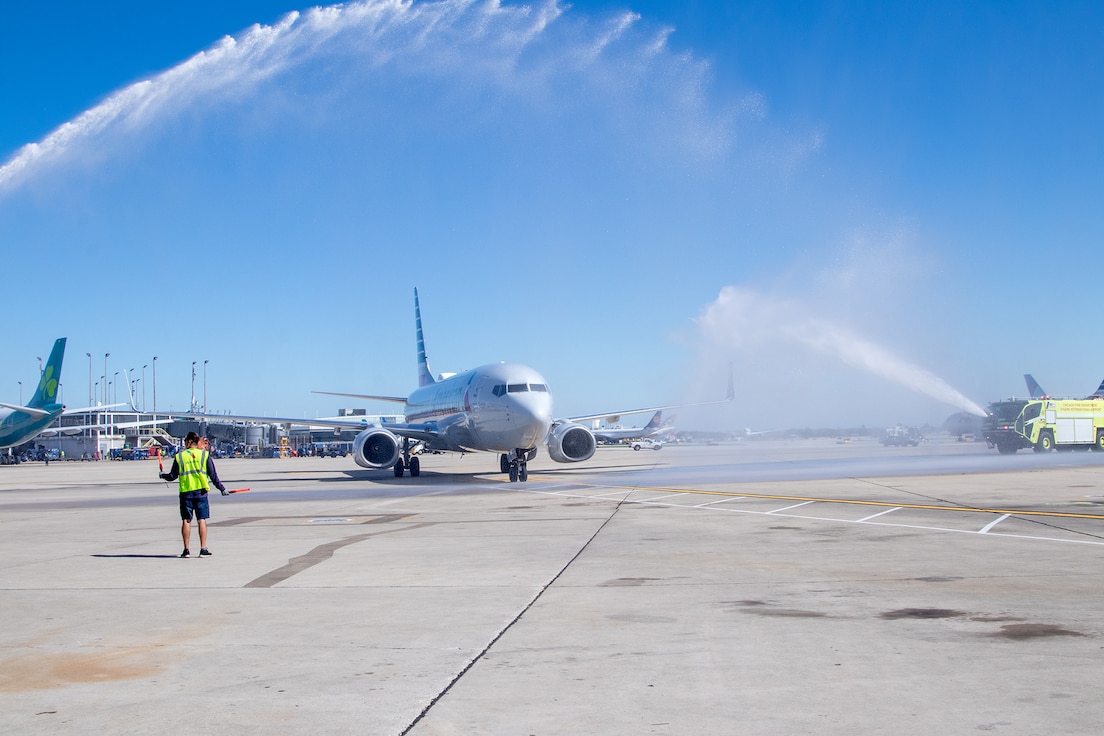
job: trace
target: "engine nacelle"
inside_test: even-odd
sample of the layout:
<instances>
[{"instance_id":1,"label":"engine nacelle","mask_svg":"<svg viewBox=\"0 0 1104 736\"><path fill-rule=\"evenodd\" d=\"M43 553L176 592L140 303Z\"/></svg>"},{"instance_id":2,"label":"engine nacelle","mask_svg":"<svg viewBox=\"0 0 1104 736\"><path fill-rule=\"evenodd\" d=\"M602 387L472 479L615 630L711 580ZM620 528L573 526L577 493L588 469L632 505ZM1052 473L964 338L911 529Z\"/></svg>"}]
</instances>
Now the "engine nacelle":
<instances>
[{"instance_id":1,"label":"engine nacelle","mask_svg":"<svg viewBox=\"0 0 1104 736\"><path fill-rule=\"evenodd\" d=\"M562 463L585 461L592 457L596 450L596 441L592 432L581 424L566 422L555 427L549 434L547 440L547 448L550 456L554 461Z\"/></svg>"},{"instance_id":2,"label":"engine nacelle","mask_svg":"<svg viewBox=\"0 0 1104 736\"><path fill-rule=\"evenodd\" d=\"M400 458L400 441L395 435L383 428L375 427L363 431L357 435L353 445L353 454L355 462L362 467L372 469L380 469L392 467Z\"/></svg>"}]
</instances>

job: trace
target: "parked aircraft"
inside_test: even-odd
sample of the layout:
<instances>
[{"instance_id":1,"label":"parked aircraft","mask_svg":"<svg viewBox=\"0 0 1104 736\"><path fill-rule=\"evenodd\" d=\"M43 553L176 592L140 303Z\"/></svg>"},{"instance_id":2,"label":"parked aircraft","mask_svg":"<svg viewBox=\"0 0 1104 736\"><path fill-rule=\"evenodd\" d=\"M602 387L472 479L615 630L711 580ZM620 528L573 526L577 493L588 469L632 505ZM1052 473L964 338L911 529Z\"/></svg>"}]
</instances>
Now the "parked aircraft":
<instances>
[{"instance_id":1,"label":"parked aircraft","mask_svg":"<svg viewBox=\"0 0 1104 736\"><path fill-rule=\"evenodd\" d=\"M1031 374L1024 374L1024 378L1026 383L1030 398L1035 399L1046 398L1048 395L1036 381Z\"/></svg>"},{"instance_id":2,"label":"parked aircraft","mask_svg":"<svg viewBox=\"0 0 1104 736\"><path fill-rule=\"evenodd\" d=\"M662 420L662 411L657 411L648 423L642 427L620 427L600 426L591 430L597 442L610 443L647 438L660 433L669 431Z\"/></svg>"},{"instance_id":3,"label":"parked aircraft","mask_svg":"<svg viewBox=\"0 0 1104 736\"><path fill-rule=\"evenodd\" d=\"M396 477L420 475L419 453L426 451L491 452L499 454L499 468L514 481L525 481L528 476L527 465L543 443L552 460L562 463L582 462L592 457L596 449L595 433L582 423L599 419L616 422L620 416L658 411L678 407L720 403L732 398L731 390L726 400L643 408L558 419L553 414L551 391L542 375L528 366L512 363L489 364L458 374L434 379L426 355L418 291L414 295L418 374L418 387L407 397L319 391L315 393L405 404L405 422L381 424L364 429L362 422L351 419L311 419L308 424L342 429L361 428L353 444L354 460L362 467L372 469L392 468ZM188 418L252 421L287 424L303 424L305 420L268 417L188 414L175 415Z\"/></svg>"},{"instance_id":4,"label":"parked aircraft","mask_svg":"<svg viewBox=\"0 0 1104 736\"><path fill-rule=\"evenodd\" d=\"M10 459L12 448L30 440L39 435L63 413L65 407L57 401L57 395L65 346L67 338L59 338L55 342L48 360L43 369L35 392L28 404L24 406L0 402L0 448L8 451L4 454Z\"/></svg>"},{"instance_id":5,"label":"parked aircraft","mask_svg":"<svg viewBox=\"0 0 1104 736\"><path fill-rule=\"evenodd\" d=\"M1045 392L1030 374L1025 374L1024 377L1029 393L1030 398L1035 399L1041 399L1052 398L1049 394ZM1104 399L1104 380L1094 393L1084 398L1084 400Z\"/></svg>"}]
</instances>

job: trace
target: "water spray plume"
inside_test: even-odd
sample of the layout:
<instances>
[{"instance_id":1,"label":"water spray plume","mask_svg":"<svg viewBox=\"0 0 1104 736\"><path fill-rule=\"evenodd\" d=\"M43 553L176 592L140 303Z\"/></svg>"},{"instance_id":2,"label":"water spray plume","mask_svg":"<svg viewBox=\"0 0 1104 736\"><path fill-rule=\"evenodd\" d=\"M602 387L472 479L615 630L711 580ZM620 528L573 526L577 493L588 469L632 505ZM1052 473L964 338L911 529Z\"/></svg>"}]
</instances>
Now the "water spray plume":
<instances>
[{"instance_id":1,"label":"water spray plume","mask_svg":"<svg viewBox=\"0 0 1104 736\"><path fill-rule=\"evenodd\" d=\"M708 337L724 345L737 348L771 339L785 339L820 353L977 416L987 416L984 409L931 372L899 357L868 339L823 319L808 316L810 309L796 302L774 299L745 289L725 287L716 301L707 308L699 320L699 326Z\"/></svg>"},{"instance_id":2,"label":"water spray plume","mask_svg":"<svg viewBox=\"0 0 1104 736\"><path fill-rule=\"evenodd\" d=\"M168 70L125 87L37 141L25 145L0 166L0 197L47 168L75 160L96 161L109 156L102 143L124 137L131 148L135 131L157 131L169 119L186 112L193 114L218 106L246 105L264 93L264 84L303 69L311 63L341 66L340 81L326 87L332 91L369 76L449 80L448 89L491 88L537 105L551 90L570 91L576 104L588 89L611 108L613 100L637 95L648 100L663 99L688 111L663 131L668 144L702 147L724 145L726 120L713 130L707 116L698 115L702 100L698 91L705 67L685 57L665 53L668 28L652 36L633 32L640 17L631 11L608 16L594 24L581 16L576 24L561 20L571 9L554 0L546 0L529 5L505 5L497 1L445 0L412 3L406 0L364 0L290 13L271 25L255 25L235 36L229 36Z\"/></svg>"}]
</instances>

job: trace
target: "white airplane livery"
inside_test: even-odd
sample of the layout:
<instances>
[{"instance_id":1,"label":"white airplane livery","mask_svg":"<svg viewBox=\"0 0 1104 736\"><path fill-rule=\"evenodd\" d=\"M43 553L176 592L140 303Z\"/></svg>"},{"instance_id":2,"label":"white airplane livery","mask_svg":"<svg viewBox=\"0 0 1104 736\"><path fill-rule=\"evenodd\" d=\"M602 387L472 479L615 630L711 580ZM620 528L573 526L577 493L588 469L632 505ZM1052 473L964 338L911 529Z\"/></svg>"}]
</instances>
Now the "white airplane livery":
<instances>
[{"instance_id":1,"label":"white airplane livery","mask_svg":"<svg viewBox=\"0 0 1104 736\"><path fill-rule=\"evenodd\" d=\"M421 475L418 454L426 451L493 452L500 455L500 469L513 481L528 480L527 463L535 457L542 442L553 461L564 463L582 462L592 457L597 447L594 433L581 422L602 418L615 419L622 415L651 412L674 407L650 407L561 419L554 418L552 395L543 376L528 366L512 363L496 363L435 380L429 367L425 349L418 293L415 288L415 310L419 387L406 397L315 391L319 394L404 403L405 422L380 424L364 428L363 423L348 419L297 419L191 414L175 414L180 417L239 420L345 428L363 428L352 444L355 463L370 470L392 468L396 477Z\"/></svg>"}]
</instances>

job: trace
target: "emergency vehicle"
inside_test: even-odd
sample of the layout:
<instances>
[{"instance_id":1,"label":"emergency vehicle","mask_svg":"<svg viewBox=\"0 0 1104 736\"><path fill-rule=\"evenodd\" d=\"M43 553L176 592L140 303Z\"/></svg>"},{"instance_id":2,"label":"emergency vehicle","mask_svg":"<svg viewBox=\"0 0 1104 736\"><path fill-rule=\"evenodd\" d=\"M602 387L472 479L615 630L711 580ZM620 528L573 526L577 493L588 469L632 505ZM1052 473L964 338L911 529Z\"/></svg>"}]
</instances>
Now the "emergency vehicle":
<instances>
[{"instance_id":1,"label":"emergency vehicle","mask_svg":"<svg viewBox=\"0 0 1104 736\"><path fill-rule=\"evenodd\" d=\"M1053 449L1093 448L1104 452L1104 399L1063 400L1050 399L1001 401L990 405L983 433L988 444L1003 454L1011 454L1022 448L1031 448L1038 452L1047 452Z\"/></svg>"}]
</instances>

